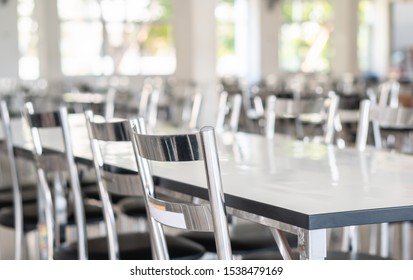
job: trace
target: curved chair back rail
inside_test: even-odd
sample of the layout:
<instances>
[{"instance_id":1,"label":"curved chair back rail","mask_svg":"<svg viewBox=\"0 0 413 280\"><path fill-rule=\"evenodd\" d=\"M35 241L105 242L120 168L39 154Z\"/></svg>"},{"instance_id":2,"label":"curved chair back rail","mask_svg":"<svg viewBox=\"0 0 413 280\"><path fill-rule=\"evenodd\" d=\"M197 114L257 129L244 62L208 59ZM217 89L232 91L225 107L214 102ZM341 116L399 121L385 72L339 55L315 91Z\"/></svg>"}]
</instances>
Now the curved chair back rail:
<instances>
[{"instance_id":1,"label":"curved chair back rail","mask_svg":"<svg viewBox=\"0 0 413 280\"><path fill-rule=\"evenodd\" d=\"M156 250L155 254L160 259L168 259L168 254L162 229L160 224L196 231L214 231L218 257L222 259L232 259L232 253L229 235L221 177L214 132L213 127L204 127L197 133L177 135L147 135L144 120L140 118L139 120L132 120L131 124L133 131L133 145L137 162L146 203L151 217L149 227L153 237ZM156 198L152 174L149 161L175 162L180 161L200 161L204 161L206 179L208 184L209 203L197 205L190 203L173 203L162 200Z\"/></svg>"},{"instance_id":2,"label":"curved chair back rail","mask_svg":"<svg viewBox=\"0 0 413 280\"><path fill-rule=\"evenodd\" d=\"M186 134L184 135L164 135L160 136L144 135L136 135L136 142L139 148L140 154L143 157L149 160L158 161L192 161L203 160L202 148L200 145L200 134Z\"/></svg>"},{"instance_id":3,"label":"curved chair back rail","mask_svg":"<svg viewBox=\"0 0 413 280\"><path fill-rule=\"evenodd\" d=\"M210 205L208 204L202 205L187 203L175 203L155 198L151 196L148 199L151 216L161 223L167 226L192 231L213 232L214 230L212 215Z\"/></svg>"},{"instance_id":4,"label":"curved chair back rail","mask_svg":"<svg viewBox=\"0 0 413 280\"><path fill-rule=\"evenodd\" d=\"M97 122L91 121L89 125L94 139L101 141L114 141L112 142L124 141L126 142L131 141L129 130L130 132L130 126L128 121L122 120L116 120L109 122Z\"/></svg>"}]
</instances>

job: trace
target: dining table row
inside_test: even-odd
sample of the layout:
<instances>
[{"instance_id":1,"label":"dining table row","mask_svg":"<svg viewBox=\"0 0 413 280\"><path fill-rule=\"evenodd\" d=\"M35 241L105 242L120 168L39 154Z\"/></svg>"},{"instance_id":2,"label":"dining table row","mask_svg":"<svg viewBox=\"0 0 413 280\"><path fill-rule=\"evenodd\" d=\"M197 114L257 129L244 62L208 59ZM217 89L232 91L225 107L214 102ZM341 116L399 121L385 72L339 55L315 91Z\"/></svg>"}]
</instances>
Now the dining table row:
<instances>
[{"instance_id":1,"label":"dining table row","mask_svg":"<svg viewBox=\"0 0 413 280\"><path fill-rule=\"evenodd\" d=\"M412 160L410 155L386 151L367 145L367 133L373 117L385 118L375 111L375 103L367 101L361 106L357 146L343 148L334 144L333 130L337 128L338 102L331 93L329 100L324 99L320 106L330 108L322 117L329 117L325 126L327 131L320 140L297 139L274 132L277 113L266 112L265 135L238 131L235 125L223 123L239 116L239 111L222 117L222 123L203 127L184 127L151 120L149 114L136 118L108 118L90 110L73 114L63 105L47 111L29 102L24 104L20 115L9 116L7 102L1 101L2 130L1 147L10 164L12 206L0 208L0 224L14 228L16 237L15 252L16 259L23 258L25 248L24 236L29 230L39 231L40 258L51 259L201 259L211 252L219 259L382 259L389 256L359 252L355 245L339 252L329 249L331 229L354 229L361 225L380 225L382 230L381 249L390 243L384 225L403 223L405 228L413 218ZM138 232L119 232L116 226L117 219L126 213L126 209L133 209L131 217L144 220L145 229ZM16 166L15 159L25 159L35 166L37 182L31 189L19 183L24 176ZM87 227L95 222L105 227L100 237L89 237ZM385 109L387 125L394 120L400 121L400 114ZM63 228L68 225L75 228L76 238L68 241ZM236 108L237 96L222 95L222 102L236 102L224 110ZM300 123L316 122L319 117L310 114L300 116ZM267 108L278 108L281 100L266 99ZM377 122L372 121L373 140L381 139L377 136ZM409 234L405 234L402 246L409 247ZM37 215L36 219L28 219L27 214ZM291 107L297 110L306 105L302 104ZM410 248L404 248L407 255Z\"/></svg>"}]
</instances>

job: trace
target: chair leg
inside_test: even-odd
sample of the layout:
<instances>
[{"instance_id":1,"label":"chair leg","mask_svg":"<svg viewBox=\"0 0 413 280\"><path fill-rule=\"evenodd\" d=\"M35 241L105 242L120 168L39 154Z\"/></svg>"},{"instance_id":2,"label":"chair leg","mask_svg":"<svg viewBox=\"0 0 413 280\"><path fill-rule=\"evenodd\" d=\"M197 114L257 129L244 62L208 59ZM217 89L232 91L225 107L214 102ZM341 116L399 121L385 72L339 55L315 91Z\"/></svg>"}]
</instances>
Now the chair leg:
<instances>
[{"instance_id":1,"label":"chair leg","mask_svg":"<svg viewBox=\"0 0 413 280\"><path fill-rule=\"evenodd\" d=\"M357 226L350 226L350 234L351 252L353 252L354 253L359 251L359 227Z\"/></svg>"},{"instance_id":2,"label":"chair leg","mask_svg":"<svg viewBox=\"0 0 413 280\"><path fill-rule=\"evenodd\" d=\"M370 225L370 237L369 250L369 254L373 255L377 255L377 251L378 233L379 235L378 229L378 225L376 224L372 224L374 225Z\"/></svg>"},{"instance_id":3,"label":"chair leg","mask_svg":"<svg viewBox=\"0 0 413 280\"><path fill-rule=\"evenodd\" d=\"M411 258L410 250L411 246L411 236L410 238L411 230L411 225L409 221L407 222L403 222L401 226L402 228L401 232L402 236L401 241L402 239L402 259L406 260L410 260Z\"/></svg>"},{"instance_id":4,"label":"chair leg","mask_svg":"<svg viewBox=\"0 0 413 280\"><path fill-rule=\"evenodd\" d=\"M389 239L390 241L389 232L389 224L387 223L383 223L381 224L380 225L381 232L380 249L380 256L383 257L388 257L389 255Z\"/></svg>"},{"instance_id":5,"label":"chair leg","mask_svg":"<svg viewBox=\"0 0 413 280\"><path fill-rule=\"evenodd\" d=\"M346 252L349 250L350 244L350 228L348 227L344 227L343 230L342 238L341 251Z\"/></svg>"}]
</instances>

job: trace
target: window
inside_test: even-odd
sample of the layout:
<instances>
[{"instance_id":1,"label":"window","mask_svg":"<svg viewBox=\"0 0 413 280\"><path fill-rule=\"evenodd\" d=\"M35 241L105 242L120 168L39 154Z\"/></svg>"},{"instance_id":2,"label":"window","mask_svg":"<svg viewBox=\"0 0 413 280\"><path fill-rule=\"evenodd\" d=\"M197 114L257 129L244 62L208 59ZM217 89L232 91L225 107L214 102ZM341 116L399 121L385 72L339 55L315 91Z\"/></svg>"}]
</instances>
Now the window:
<instances>
[{"instance_id":1,"label":"window","mask_svg":"<svg viewBox=\"0 0 413 280\"><path fill-rule=\"evenodd\" d=\"M235 41L235 13L234 4L235 0L222 0L217 6L215 12L217 27L217 71L218 75L222 76L229 75L235 75L237 70L233 68L236 64Z\"/></svg>"},{"instance_id":2,"label":"window","mask_svg":"<svg viewBox=\"0 0 413 280\"><path fill-rule=\"evenodd\" d=\"M34 0L19 0L17 5L18 17L18 42L20 55L19 64L19 77L24 80L34 80L39 78L39 63L38 40L38 26L37 22L33 19L34 9L35 5Z\"/></svg>"},{"instance_id":3,"label":"window","mask_svg":"<svg viewBox=\"0 0 413 280\"><path fill-rule=\"evenodd\" d=\"M58 5L59 16L61 21L61 45L62 71L64 75L110 75L114 74L125 75L155 75L170 74L174 72L176 64L175 52L172 39L171 20L172 11L171 6L171 0L73 0L69 1L59 0Z\"/></svg>"},{"instance_id":4,"label":"window","mask_svg":"<svg viewBox=\"0 0 413 280\"><path fill-rule=\"evenodd\" d=\"M361 72L367 73L371 71L372 65L372 42L374 19L374 13L373 4L371 0L360 0L359 5L359 25L357 42L358 46L358 58L359 68Z\"/></svg>"},{"instance_id":5,"label":"window","mask_svg":"<svg viewBox=\"0 0 413 280\"><path fill-rule=\"evenodd\" d=\"M282 16L283 22L280 33L280 46L279 53L281 69L290 72L295 72L299 71L306 72L315 72L328 71L330 68L330 59L331 45L330 40L332 29L331 21L332 17L332 8L329 0L284 0L282 3Z\"/></svg>"}]
</instances>

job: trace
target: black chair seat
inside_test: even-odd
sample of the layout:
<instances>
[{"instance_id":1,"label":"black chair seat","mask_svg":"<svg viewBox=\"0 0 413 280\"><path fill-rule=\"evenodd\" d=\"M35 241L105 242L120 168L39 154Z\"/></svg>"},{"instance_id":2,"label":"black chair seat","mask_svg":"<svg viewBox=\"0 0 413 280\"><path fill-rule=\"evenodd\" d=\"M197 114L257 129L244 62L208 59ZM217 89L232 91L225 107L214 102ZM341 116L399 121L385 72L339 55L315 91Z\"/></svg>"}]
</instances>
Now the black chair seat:
<instances>
[{"instance_id":1,"label":"black chair seat","mask_svg":"<svg viewBox=\"0 0 413 280\"><path fill-rule=\"evenodd\" d=\"M149 233L129 233L127 234L119 234L118 236L120 255L120 260L151 260L152 256ZM172 259L199 259L205 253L205 249L200 245L192 241L179 237L171 236L167 236L166 239L171 260ZM88 240L88 255L90 260L108 260L108 246L106 237L99 237ZM77 242L70 242L72 243L65 244L57 250L55 252L54 258L58 260L74 260L78 259Z\"/></svg>"},{"instance_id":2,"label":"black chair seat","mask_svg":"<svg viewBox=\"0 0 413 280\"><path fill-rule=\"evenodd\" d=\"M103 215L103 211L101 206L86 203L85 202L84 207L86 218L86 223L90 224L91 223L97 223L103 221L104 217ZM68 211L68 224L75 224L75 216L73 206L71 206Z\"/></svg>"},{"instance_id":3,"label":"black chair seat","mask_svg":"<svg viewBox=\"0 0 413 280\"><path fill-rule=\"evenodd\" d=\"M24 224L23 228L24 232L28 232L33 230L37 228L38 218L38 211L37 204L35 203L29 203L31 204L27 204L23 205L23 224ZM14 208L12 207L5 207L0 210L0 225L5 226L3 227L13 228L15 227L14 218Z\"/></svg>"},{"instance_id":4,"label":"black chair seat","mask_svg":"<svg viewBox=\"0 0 413 280\"><path fill-rule=\"evenodd\" d=\"M23 203L28 203L37 201L37 186L29 185L27 185L22 187L22 197ZM0 208L13 206L13 191L10 186L10 188L0 190Z\"/></svg>"},{"instance_id":5,"label":"black chair seat","mask_svg":"<svg viewBox=\"0 0 413 280\"><path fill-rule=\"evenodd\" d=\"M97 185L96 184L92 184L82 185L82 188L83 196L86 198L97 200L100 200L100 196ZM125 196L122 195L110 194L111 199L114 204L115 204L124 199L125 199Z\"/></svg>"},{"instance_id":6,"label":"black chair seat","mask_svg":"<svg viewBox=\"0 0 413 280\"><path fill-rule=\"evenodd\" d=\"M242 255L255 250L277 250L277 246L274 238L268 227L253 223L238 223L230 231L230 236L233 253ZM208 252L216 252L215 238L212 232L186 232L179 235L203 245ZM289 243L291 247L297 247L297 237L292 234L286 234Z\"/></svg>"},{"instance_id":7,"label":"black chair seat","mask_svg":"<svg viewBox=\"0 0 413 280\"><path fill-rule=\"evenodd\" d=\"M37 228L38 218L38 210L37 203L29 203L23 205L23 211L24 231L27 232L33 230ZM86 223L95 223L103 221L103 214L102 209L100 206L85 204ZM14 207L6 207L0 210L0 225L10 228L14 228ZM75 224L74 212L71 206L68 211L68 224L71 225Z\"/></svg>"},{"instance_id":8,"label":"black chair seat","mask_svg":"<svg viewBox=\"0 0 413 280\"><path fill-rule=\"evenodd\" d=\"M377 255L371 255L363 253L356 253L336 251L328 251L326 260L390 260L390 258L384 258ZM261 252L253 253L243 256L243 260L282 260L283 258L279 252L264 251L266 252ZM293 259L298 260L299 258L299 252L293 252Z\"/></svg>"},{"instance_id":9,"label":"black chair seat","mask_svg":"<svg viewBox=\"0 0 413 280\"><path fill-rule=\"evenodd\" d=\"M138 218L141 217L146 216L146 212L145 203L143 197L130 197L120 200L117 204L121 212L130 217Z\"/></svg>"}]
</instances>

